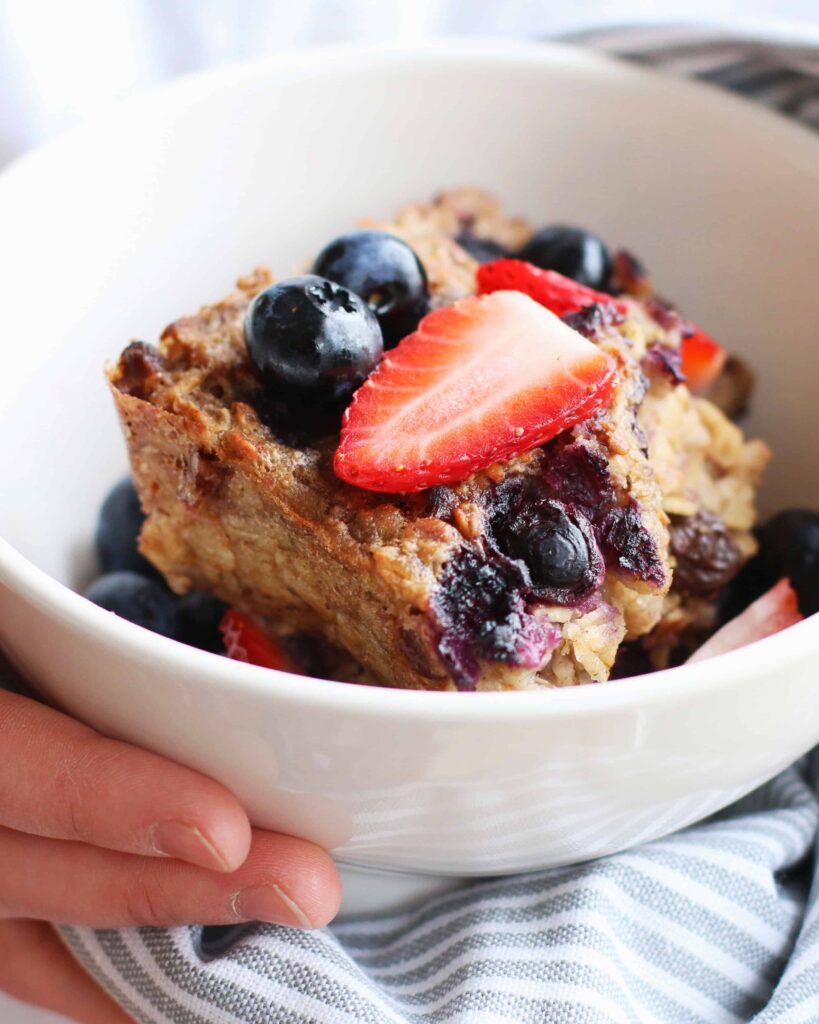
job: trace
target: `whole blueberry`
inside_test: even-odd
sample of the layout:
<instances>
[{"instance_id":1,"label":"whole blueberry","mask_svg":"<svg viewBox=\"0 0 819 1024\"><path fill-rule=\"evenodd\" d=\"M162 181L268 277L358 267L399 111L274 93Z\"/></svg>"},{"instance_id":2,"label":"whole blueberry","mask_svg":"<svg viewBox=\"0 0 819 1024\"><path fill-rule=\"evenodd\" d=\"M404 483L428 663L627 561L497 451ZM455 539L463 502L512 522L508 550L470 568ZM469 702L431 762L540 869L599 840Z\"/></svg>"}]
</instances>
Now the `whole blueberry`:
<instances>
[{"instance_id":1,"label":"whole blueberry","mask_svg":"<svg viewBox=\"0 0 819 1024\"><path fill-rule=\"evenodd\" d=\"M578 228L557 225L544 228L535 233L517 254L519 258L542 268L556 271L563 275L591 288L604 290L608 288L612 265L610 254L605 244L598 236Z\"/></svg>"},{"instance_id":2,"label":"whole blueberry","mask_svg":"<svg viewBox=\"0 0 819 1024\"><path fill-rule=\"evenodd\" d=\"M218 627L227 608L226 604L215 596L202 592L191 592L177 600L177 629L176 638L186 644L204 650L214 652L222 652L225 647Z\"/></svg>"},{"instance_id":3,"label":"whole blueberry","mask_svg":"<svg viewBox=\"0 0 819 1024\"><path fill-rule=\"evenodd\" d=\"M103 572L131 571L150 576L157 576L156 570L140 553L137 546L139 534L145 519L136 490L130 478L124 478L116 484L106 497L99 512L95 540L100 566Z\"/></svg>"},{"instance_id":4,"label":"whole blueberry","mask_svg":"<svg viewBox=\"0 0 819 1024\"><path fill-rule=\"evenodd\" d=\"M800 609L804 615L811 615L819 612L819 513L806 509L789 509L776 514L757 531L760 548L758 558L764 573L772 584L782 577L789 577L798 596Z\"/></svg>"},{"instance_id":5,"label":"whole blueberry","mask_svg":"<svg viewBox=\"0 0 819 1024\"><path fill-rule=\"evenodd\" d=\"M562 510L554 509L551 514L542 516L520 540L521 554L529 569L532 581L536 587L571 589L582 583L590 572L590 552L587 538L578 526Z\"/></svg>"},{"instance_id":6,"label":"whole blueberry","mask_svg":"<svg viewBox=\"0 0 819 1024\"><path fill-rule=\"evenodd\" d=\"M363 299L345 287L319 276L308 275L284 280L260 292L249 305L245 321L245 338L250 357L266 385L275 391L290 390L341 402L346 401L377 365L383 353L382 335L377 320Z\"/></svg>"},{"instance_id":7,"label":"whole blueberry","mask_svg":"<svg viewBox=\"0 0 819 1024\"><path fill-rule=\"evenodd\" d=\"M159 580L150 579L133 571L117 571L101 576L88 587L84 596L97 605L149 630L173 638L177 631L177 614L176 599Z\"/></svg>"},{"instance_id":8,"label":"whole blueberry","mask_svg":"<svg viewBox=\"0 0 819 1024\"><path fill-rule=\"evenodd\" d=\"M385 348L392 348L404 337L415 330L419 320L428 310L428 283L424 268L413 249L398 237L380 230L360 230L340 236L324 248L315 259L312 271L337 283L362 297L377 318L383 334Z\"/></svg>"},{"instance_id":9,"label":"whole blueberry","mask_svg":"<svg viewBox=\"0 0 819 1024\"><path fill-rule=\"evenodd\" d=\"M472 256L477 262L484 264L499 259L510 257L510 251L500 243L494 240L477 236L468 231L464 231L455 238L456 242Z\"/></svg>"}]
</instances>

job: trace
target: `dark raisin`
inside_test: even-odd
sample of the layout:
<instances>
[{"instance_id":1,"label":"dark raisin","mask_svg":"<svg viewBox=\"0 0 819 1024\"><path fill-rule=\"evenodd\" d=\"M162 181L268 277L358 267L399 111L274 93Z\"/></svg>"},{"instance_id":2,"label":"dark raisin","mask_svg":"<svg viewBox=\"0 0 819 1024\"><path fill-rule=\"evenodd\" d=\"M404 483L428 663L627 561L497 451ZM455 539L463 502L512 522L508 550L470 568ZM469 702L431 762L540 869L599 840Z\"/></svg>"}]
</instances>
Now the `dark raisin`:
<instances>
[{"instance_id":1,"label":"dark raisin","mask_svg":"<svg viewBox=\"0 0 819 1024\"><path fill-rule=\"evenodd\" d=\"M118 369L118 376L115 383L116 388L121 392L143 400L149 396L155 379L162 367L162 359L158 349L142 341L136 341L129 344L121 354Z\"/></svg>"},{"instance_id":2,"label":"dark raisin","mask_svg":"<svg viewBox=\"0 0 819 1024\"><path fill-rule=\"evenodd\" d=\"M685 593L711 598L739 572L745 559L722 519L709 512L703 510L692 516L672 516L669 529L672 552L676 560L673 578L675 588Z\"/></svg>"}]
</instances>

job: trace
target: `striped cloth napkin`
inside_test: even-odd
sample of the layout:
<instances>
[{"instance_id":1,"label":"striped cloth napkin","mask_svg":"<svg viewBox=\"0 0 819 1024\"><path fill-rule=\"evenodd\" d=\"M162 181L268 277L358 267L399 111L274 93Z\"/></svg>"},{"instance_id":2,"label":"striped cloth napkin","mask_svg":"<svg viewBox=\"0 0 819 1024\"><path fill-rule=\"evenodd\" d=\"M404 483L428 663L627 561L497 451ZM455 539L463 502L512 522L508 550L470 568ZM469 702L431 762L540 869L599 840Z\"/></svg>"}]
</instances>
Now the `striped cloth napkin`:
<instances>
[{"instance_id":1,"label":"striped cloth napkin","mask_svg":"<svg viewBox=\"0 0 819 1024\"><path fill-rule=\"evenodd\" d=\"M139 1021L148 1024L428 1024L435 1022L566 1024L740 1024L805 1024L819 1021L819 872L815 872L819 829L819 753L815 753L716 818L671 837L593 863L472 884L408 912L348 921L320 932L301 933L263 924L230 929L189 928L100 931L70 927L62 930L69 947L101 984ZM819 51L681 30L629 29L581 34L574 41L732 88L819 129Z\"/></svg>"}]
</instances>

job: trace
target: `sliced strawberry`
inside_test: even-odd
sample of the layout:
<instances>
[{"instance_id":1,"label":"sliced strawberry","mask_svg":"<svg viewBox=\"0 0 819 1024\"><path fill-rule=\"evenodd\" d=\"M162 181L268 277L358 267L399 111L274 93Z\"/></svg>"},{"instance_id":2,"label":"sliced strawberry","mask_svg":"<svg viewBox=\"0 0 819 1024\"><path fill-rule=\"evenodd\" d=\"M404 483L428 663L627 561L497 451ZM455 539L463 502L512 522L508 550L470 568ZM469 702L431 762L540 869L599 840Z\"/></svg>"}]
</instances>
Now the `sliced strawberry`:
<instances>
[{"instance_id":1,"label":"sliced strawberry","mask_svg":"<svg viewBox=\"0 0 819 1024\"><path fill-rule=\"evenodd\" d=\"M695 325L689 324L690 334L684 337L681 344L682 358L682 370L686 377L689 388L695 392L704 391L718 377L725 364L727 353L715 340Z\"/></svg>"},{"instance_id":2,"label":"sliced strawberry","mask_svg":"<svg viewBox=\"0 0 819 1024\"><path fill-rule=\"evenodd\" d=\"M249 618L236 610L229 609L223 615L219 628L224 640L226 653L229 658L268 668L289 672L298 671L291 659L284 649Z\"/></svg>"},{"instance_id":3,"label":"sliced strawberry","mask_svg":"<svg viewBox=\"0 0 819 1024\"><path fill-rule=\"evenodd\" d=\"M522 260L502 259L479 266L477 273L478 294L487 294L502 290L521 291L560 317L594 304L612 304L623 316L627 310L627 304L605 293L596 291L552 270L545 270Z\"/></svg>"},{"instance_id":4,"label":"sliced strawberry","mask_svg":"<svg viewBox=\"0 0 819 1024\"><path fill-rule=\"evenodd\" d=\"M739 615L727 623L715 633L689 658L687 663L693 663L740 648L755 641L774 634L802 620L803 616L799 611L796 593L787 578L783 578L773 587L755 601Z\"/></svg>"},{"instance_id":5,"label":"sliced strawberry","mask_svg":"<svg viewBox=\"0 0 819 1024\"><path fill-rule=\"evenodd\" d=\"M616 361L531 299L515 291L501 291L492 295L473 296L429 314L381 363L357 393L345 414L333 468L341 479L365 489L390 492L412 492L465 479L474 471L532 449L610 404L616 384Z\"/></svg>"}]
</instances>

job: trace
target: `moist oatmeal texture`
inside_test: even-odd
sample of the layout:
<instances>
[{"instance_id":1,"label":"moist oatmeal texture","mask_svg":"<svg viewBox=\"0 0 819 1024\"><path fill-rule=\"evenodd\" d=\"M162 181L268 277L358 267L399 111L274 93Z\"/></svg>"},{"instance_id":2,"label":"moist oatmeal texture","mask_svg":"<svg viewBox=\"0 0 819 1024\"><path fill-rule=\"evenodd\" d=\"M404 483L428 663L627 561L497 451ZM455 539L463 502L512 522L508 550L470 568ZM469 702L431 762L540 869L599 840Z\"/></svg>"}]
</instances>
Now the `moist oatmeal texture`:
<instances>
[{"instance_id":1,"label":"moist oatmeal texture","mask_svg":"<svg viewBox=\"0 0 819 1024\"><path fill-rule=\"evenodd\" d=\"M147 516L140 547L178 593L205 589L278 632L303 631L322 635L346 650L381 684L414 688L517 689L605 681L623 641L641 641L657 666L667 664L679 642L711 627L714 595L753 552L754 494L769 453L763 443L750 440L707 398L695 397L675 376L682 324L673 313L656 318L645 295L628 297L624 317L608 306L593 306L576 315L571 325L615 357L620 369L619 387L610 408L526 454L475 474L461 483L414 494L384 495L349 486L332 473L336 436L294 439L266 412L257 375L247 359L242 320L251 298L273 280L265 269L240 280L233 295L167 327L157 347L132 343L108 375L126 437L135 481ZM466 188L403 209L386 228L408 241L426 268L434 306L474 293L477 262L454 239L465 232L516 247L528 239L529 227L503 215L491 196ZM556 505L585 524L593 557L588 579L567 596L537 588L519 558L516 545L532 516L547 515Z\"/></svg>"}]
</instances>

